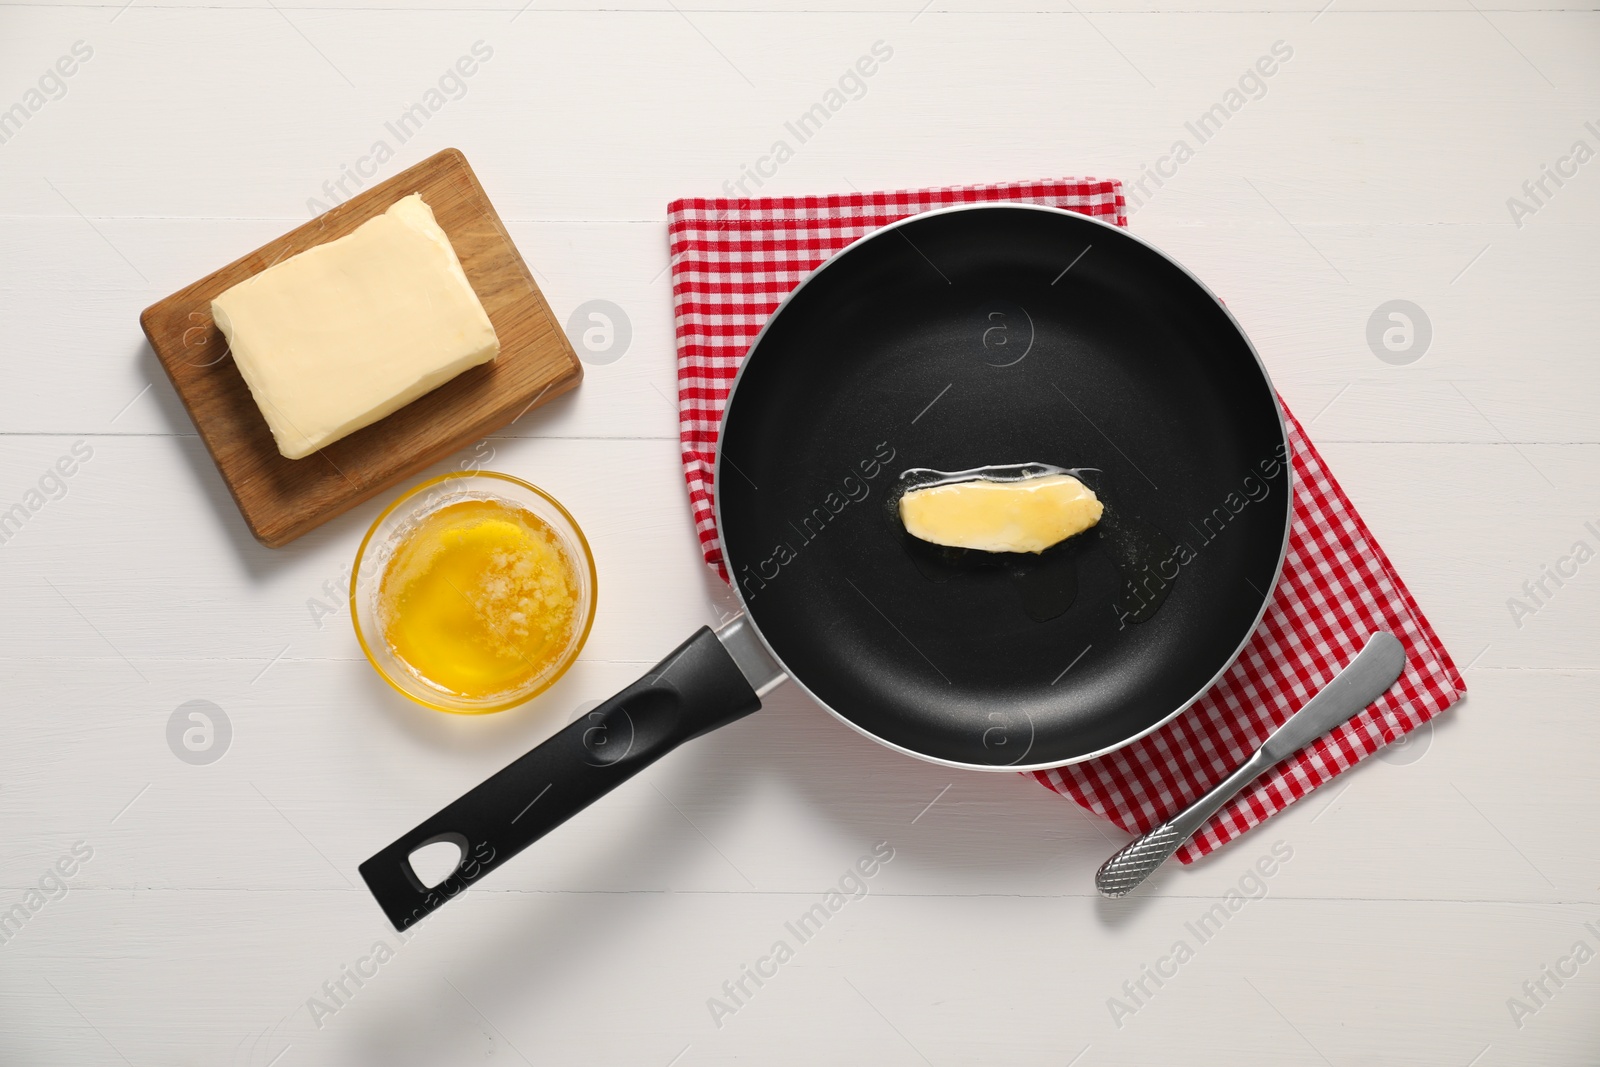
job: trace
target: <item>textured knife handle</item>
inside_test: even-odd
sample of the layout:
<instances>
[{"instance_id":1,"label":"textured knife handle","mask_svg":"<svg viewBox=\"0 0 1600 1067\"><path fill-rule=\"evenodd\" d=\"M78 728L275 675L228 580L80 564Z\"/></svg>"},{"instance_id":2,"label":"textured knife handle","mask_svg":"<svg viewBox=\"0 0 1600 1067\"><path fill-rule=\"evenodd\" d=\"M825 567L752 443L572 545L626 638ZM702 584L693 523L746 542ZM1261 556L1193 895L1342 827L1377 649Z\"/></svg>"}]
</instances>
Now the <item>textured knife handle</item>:
<instances>
[{"instance_id":1,"label":"textured knife handle","mask_svg":"<svg viewBox=\"0 0 1600 1067\"><path fill-rule=\"evenodd\" d=\"M1263 752L1258 751L1226 779L1166 822L1131 842L1102 865L1096 875L1096 886L1103 896L1116 897L1125 895L1140 884L1249 782L1268 767Z\"/></svg>"},{"instance_id":2,"label":"textured knife handle","mask_svg":"<svg viewBox=\"0 0 1600 1067\"><path fill-rule=\"evenodd\" d=\"M1177 851L1190 834L1172 822L1168 822L1131 842L1105 862L1098 870L1095 877L1096 887L1103 896L1114 898L1122 897L1135 888Z\"/></svg>"}]
</instances>

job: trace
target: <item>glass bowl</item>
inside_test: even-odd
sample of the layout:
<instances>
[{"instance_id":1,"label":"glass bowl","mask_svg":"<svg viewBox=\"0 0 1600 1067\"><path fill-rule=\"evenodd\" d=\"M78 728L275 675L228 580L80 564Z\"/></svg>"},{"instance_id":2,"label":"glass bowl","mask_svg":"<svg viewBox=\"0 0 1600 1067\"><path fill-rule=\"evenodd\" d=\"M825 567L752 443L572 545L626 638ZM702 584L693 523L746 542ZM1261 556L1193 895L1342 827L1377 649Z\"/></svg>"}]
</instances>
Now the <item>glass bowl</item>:
<instances>
[{"instance_id":1,"label":"glass bowl","mask_svg":"<svg viewBox=\"0 0 1600 1067\"><path fill-rule=\"evenodd\" d=\"M479 714L501 711L523 703L554 684L576 660L592 628L595 611L597 578L592 552L577 522L559 502L537 487L517 478L496 472L470 471L449 473L421 483L391 503L375 520L358 549L351 577L351 613L356 635L369 662L383 679L408 698L436 710L460 714ZM440 508L466 500L494 500L527 510L550 526L571 561L580 588L571 640L551 666L517 687L479 698L454 693L425 679L394 653L385 637L379 614L381 581L394 552L416 528L420 521Z\"/></svg>"}]
</instances>

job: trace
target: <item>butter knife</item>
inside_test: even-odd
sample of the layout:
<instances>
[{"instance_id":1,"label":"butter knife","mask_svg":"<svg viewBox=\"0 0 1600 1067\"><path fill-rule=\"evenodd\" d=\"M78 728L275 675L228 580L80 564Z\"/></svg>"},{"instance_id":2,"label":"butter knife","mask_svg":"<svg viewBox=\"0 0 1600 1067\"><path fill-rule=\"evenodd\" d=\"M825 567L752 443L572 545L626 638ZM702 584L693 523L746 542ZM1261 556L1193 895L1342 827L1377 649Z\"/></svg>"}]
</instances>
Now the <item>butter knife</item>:
<instances>
[{"instance_id":1,"label":"butter knife","mask_svg":"<svg viewBox=\"0 0 1600 1067\"><path fill-rule=\"evenodd\" d=\"M1374 632L1363 649L1304 706L1275 730L1252 756L1230 776L1173 818L1133 841L1106 861L1096 873L1095 883L1101 895L1113 898L1124 896L1139 885L1227 802L1267 769L1353 717L1388 690L1399 677L1407 661L1402 643L1389 632Z\"/></svg>"}]
</instances>

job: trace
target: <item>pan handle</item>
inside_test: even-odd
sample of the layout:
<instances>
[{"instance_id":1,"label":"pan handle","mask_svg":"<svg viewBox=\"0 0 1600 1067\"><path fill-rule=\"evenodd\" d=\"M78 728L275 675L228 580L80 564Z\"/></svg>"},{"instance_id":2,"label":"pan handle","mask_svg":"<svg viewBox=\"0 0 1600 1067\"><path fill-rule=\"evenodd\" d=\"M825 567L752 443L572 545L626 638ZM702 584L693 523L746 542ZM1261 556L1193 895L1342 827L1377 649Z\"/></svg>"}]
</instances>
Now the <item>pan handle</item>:
<instances>
[{"instance_id":1,"label":"pan handle","mask_svg":"<svg viewBox=\"0 0 1600 1067\"><path fill-rule=\"evenodd\" d=\"M705 626L637 681L405 834L361 865L358 871L396 929L402 931L461 893L465 888L679 745L759 709L762 694L785 677L764 653L742 616L718 633ZM455 871L433 887L422 884L409 859L417 849L441 841L454 842L462 851Z\"/></svg>"}]
</instances>

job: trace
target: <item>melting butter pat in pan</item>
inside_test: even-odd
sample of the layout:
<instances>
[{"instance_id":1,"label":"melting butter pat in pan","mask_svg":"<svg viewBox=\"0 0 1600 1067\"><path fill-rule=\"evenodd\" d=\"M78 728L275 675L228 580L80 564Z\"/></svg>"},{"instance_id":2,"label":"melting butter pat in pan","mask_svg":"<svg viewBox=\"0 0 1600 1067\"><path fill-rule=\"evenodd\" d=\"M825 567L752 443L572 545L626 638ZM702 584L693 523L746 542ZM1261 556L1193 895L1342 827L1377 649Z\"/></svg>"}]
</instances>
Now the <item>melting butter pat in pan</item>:
<instances>
[{"instance_id":1,"label":"melting butter pat in pan","mask_svg":"<svg viewBox=\"0 0 1600 1067\"><path fill-rule=\"evenodd\" d=\"M500 342L448 239L420 194L411 194L345 236L293 256L228 289L212 302L212 313L283 457L296 460L380 419L468 369L496 358Z\"/></svg>"},{"instance_id":2,"label":"melting butter pat in pan","mask_svg":"<svg viewBox=\"0 0 1600 1067\"><path fill-rule=\"evenodd\" d=\"M899 500L899 513L906 530L915 537L933 544L991 552L1038 553L1099 523L1104 506L1087 486L1070 474L1054 474L1015 480L975 479L945 483L907 491Z\"/></svg>"}]
</instances>

